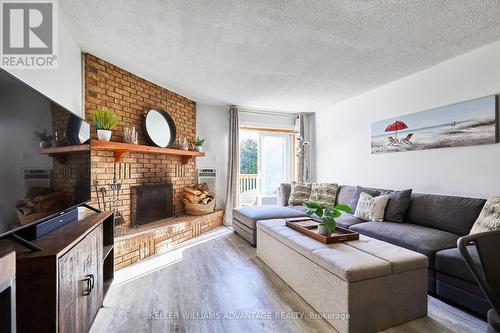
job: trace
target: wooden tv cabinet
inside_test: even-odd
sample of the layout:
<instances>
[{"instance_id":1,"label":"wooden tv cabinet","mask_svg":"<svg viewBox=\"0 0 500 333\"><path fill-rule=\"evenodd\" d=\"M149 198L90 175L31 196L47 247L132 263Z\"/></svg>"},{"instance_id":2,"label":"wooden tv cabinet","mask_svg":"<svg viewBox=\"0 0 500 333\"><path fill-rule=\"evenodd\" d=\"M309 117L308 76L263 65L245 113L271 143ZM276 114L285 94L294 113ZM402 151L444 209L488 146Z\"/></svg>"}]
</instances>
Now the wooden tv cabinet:
<instances>
[{"instance_id":1,"label":"wooden tv cabinet","mask_svg":"<svg viewBox=\"0 0 500 333\"><path fill-rule=\"evenodd\" d=\"M16 262L15 252L11 251L4 251L0 250L0 332L11 333L16 333L16 319L15 315L16 311L15 300L15 273L15 260Z\"/></svg>"},{"instance_id":2,"label":"wooden tv cabinet","mask_svg":"<svg viewBox=\"0 0 500 333\"><path fill-rule=\"evenodd\" d=\"M16 285L17 325L18 332L50 332L69 333L88 332L98 311L102 306L104 297L113 279L114 254L113 256L114 237L113 212L90 213L80 214L78 221L72 222L32 242L44 250L37 252L33 252L17 245L13 246L16 251L17 279Z\"/></svg>"}]
</instances>

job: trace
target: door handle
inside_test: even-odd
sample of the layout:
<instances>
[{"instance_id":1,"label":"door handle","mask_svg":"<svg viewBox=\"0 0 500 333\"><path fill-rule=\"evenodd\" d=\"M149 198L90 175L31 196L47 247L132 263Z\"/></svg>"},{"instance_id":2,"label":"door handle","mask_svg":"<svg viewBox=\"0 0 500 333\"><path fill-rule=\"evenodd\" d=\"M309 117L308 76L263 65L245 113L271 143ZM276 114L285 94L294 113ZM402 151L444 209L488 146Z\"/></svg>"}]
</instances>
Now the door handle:
<instances>
[{"instance_id":1,"label":"door handle","mask_svg":"<svg viewBox=\"0 0 500 333\"><path fill-rule=\"evenodd\" d=\"M92 284L90 275L86 275L83 281L85 285L85 290L84 288L83 295L85 296L89 296L91 293L92 288L91 284L91 282Z\"/></svg>"},{"instance_id":2,"label":"door handle","mask_svg":"<svg viewBox=\"0 0 500 333\"><path fill-rule=\"evenodd\" d=\"M91 292L94 288L95 284L95 278L94 274L90 274L91 282Z\"/></svg>"},{"instance_id":3,"label":"door handle","mask_svg":"<svg viewBox=\"0 0 500 333\"><path fill-rule=\"evenodd\" d=\"M83 280L86 285L86 288L83 293L84 296L89 296L94 288L95 284L95 278L93 274L87 274Z\"/></svg>"}]
</instances>

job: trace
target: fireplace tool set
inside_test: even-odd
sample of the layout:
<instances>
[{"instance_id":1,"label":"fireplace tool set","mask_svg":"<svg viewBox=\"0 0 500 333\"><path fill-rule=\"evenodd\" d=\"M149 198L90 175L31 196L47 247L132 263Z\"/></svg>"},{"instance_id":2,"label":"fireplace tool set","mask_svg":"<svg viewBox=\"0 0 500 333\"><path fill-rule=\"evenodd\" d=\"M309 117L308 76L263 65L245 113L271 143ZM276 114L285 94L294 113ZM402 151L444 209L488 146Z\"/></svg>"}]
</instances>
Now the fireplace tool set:
<instances>
[{"instance_id":1,"label":"fireplace tool set","mask_svg":"<svg viewBox=\"0 0 500 333\"><path fill-rule=\"evenodd\" d=\"M106 211L106 201L105 203L106 190L104 187L98 188L98 181L93 181L94 189L96 193L98 208L101 211ZM101 201L102 203L102 208L101 205Z\"/></svg>"},{"instance_id":2,"label":"fireplace tool set","mask_svg":"<svg viewBox=\"0 0 500 333\"><path fill-rule=\"evenodd\" d=\"M116 171L116 162L114 165L114 171L113 182L107 185L111 194L111 201L108 208L114 212L114 222L115 226L123 226L121 233L125 234L126 229L125 228L123 216L121 214L118 210L118 206L119 196L122 189L122 184L117 182ZM108 190L104 187L99 188L97 180L93 182L93 183L97 198L97 202L99 210L106 210L107 206L105 198Z\"/></svg>"}]
</instances>

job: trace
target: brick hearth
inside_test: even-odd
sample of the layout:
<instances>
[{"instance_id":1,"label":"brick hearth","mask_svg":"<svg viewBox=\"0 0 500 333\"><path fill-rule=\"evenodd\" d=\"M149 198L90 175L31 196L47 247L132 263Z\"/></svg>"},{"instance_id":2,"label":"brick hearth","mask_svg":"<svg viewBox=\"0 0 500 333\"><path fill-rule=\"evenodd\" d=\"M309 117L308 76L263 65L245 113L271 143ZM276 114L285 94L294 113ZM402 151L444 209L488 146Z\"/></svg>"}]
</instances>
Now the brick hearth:
<instances>
[{"instance_id":1,"label":"brick hearth","mask_svg":"<svg viewBox=\"0 0 500 333\"><path fill-rule=\"evenodd\" d=\"M223 215L222 209L202 216L184 216L176 218L171 218L160 221L144 226L137 230L132 231L128 231L126 235L115 237L115 270L125 267L151 255L163 253L174 246L195 237L216 227L222 225Z\"/></svg>"}]
</instances>

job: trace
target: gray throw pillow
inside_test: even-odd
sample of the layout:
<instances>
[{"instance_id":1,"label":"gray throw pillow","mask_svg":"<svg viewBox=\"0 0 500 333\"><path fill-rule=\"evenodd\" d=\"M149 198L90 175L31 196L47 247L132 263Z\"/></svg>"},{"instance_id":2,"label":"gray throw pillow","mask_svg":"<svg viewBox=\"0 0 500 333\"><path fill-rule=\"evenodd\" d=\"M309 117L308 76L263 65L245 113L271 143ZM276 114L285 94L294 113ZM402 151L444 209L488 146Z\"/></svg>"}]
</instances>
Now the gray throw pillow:
<instances>
[{"instance_id":1,"label":"gray throw pillow","mask_svg":"<svg viewBox=\"0 0 500 333\"><path fill-rule=\"evenodd\" d=\"M357 186L349 205L353 212L355 212L358 204L359 198L361 193L366 193L372 196L373 197L379 196L381 193L381 191L368 189L360 186Z\"/></svg>"},{"instance_id":2,"label":"gray throw pillow","mask_svg":"<svg viewBox=\"0 0 500 333\"><path fill-rule=\"evenodd\" d=\"M280 184L278 200L278 204L282 206L288 206L289 204L289 199L291 191L291 184L289 183L282 183Z\"/></svg>"},{"instance_id":3,"label":"gray throw pillow","mask_svg":"<svg viewBox=\"0 0 500 333\"><path fill-rule=\"evenodd\" d=\"M388 193L389 197L389 200L386 207L385 214L385 221L397 222L401 223L404 222L404 218L407 210L410 204L411 199L412 189L400 191L395 191Z\"/></svg>"}]
</instances>

